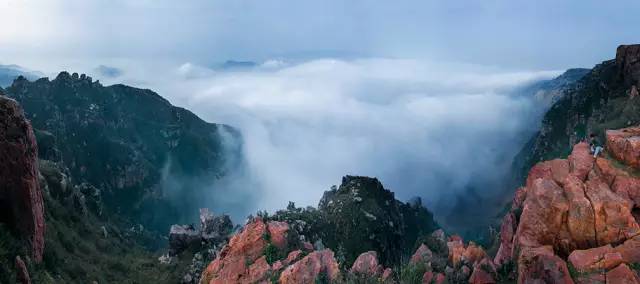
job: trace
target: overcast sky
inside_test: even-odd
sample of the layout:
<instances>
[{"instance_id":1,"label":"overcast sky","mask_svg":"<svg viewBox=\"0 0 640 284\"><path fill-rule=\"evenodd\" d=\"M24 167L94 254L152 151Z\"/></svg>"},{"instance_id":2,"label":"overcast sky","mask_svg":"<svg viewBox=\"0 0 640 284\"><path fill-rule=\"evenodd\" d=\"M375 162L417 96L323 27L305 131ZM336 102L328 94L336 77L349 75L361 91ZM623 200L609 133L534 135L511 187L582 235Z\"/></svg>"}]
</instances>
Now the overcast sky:
<instances>
[{"instance_id":1,"label":"overcast sky","mask_svg":"<svg viewBox=\"0 0 640 284\"><path fill-rule=\"evenodd\" d=\"M207 65L230 59L261 61L267 58L366 57L421 58L499 66L504 68L550 70L572 67L589 67L603 60L612 58L617 44L635 42L640 39L640 19L634 11L640 11L640 0L598 1L579 0L563 1L551 0L529 1L500 0L440 1L412 0L405 1L345 0L301 1L297 0L235 0L231 1L199 0L188 1L156 0L0 0L0 63L31 64L49 60L87 58L161 58Z\"/></svg>"}]
</instances>

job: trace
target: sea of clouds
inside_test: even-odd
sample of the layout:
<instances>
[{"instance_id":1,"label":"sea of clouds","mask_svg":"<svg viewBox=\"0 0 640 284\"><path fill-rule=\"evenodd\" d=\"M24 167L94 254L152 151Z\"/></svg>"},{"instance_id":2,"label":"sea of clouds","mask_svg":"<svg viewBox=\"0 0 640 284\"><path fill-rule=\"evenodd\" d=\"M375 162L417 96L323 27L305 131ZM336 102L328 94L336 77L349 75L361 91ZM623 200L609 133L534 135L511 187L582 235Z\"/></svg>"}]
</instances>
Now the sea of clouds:
<instances>
[{"instance_id":1,"label":"sea of clouds","mask_svg":"<svg viewBox=\"0 0 640 284\"><path fill-rule=\"evenodd\" d=\"M261 208L271 211L285 207L289 200L300 206L316 205L325 190L340 182L343 175L363 175L376 177L402 201L418 195L443 223L458 200L470 193L492 201L492 195L499 194L513 157L536 129L540 105L532 98L515 91L526 84L560 75L559 71L515 71L475 65L382 58L348 60L338 59L322 59L294 62L273 60L248 68L230 70L191 63L166 63L135 64L114 61L92 71L106 83L123 83L155 90L174 104L189 109L207 121L228 124L238 129L243 135L244 168L242 174L211 185L213 211L232 212L238 219ZM110 70L118 76L101 76L99 70Z\"/></svg>"}]
</instances>

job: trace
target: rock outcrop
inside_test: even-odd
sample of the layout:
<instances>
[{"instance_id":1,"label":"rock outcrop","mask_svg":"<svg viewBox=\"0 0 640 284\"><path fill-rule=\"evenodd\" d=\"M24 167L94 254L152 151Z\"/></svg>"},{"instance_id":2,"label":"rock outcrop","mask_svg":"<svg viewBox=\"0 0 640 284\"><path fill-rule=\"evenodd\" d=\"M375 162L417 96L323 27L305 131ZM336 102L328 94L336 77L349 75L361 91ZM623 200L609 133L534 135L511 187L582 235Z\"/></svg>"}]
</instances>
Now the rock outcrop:
<instances>
[{"instance_id":1,"label":"rock outcrop","mask_svg":"<svg viewBox=\"0 0 640 284\"><path fill-rule=\"evenodd\" d=\"M289 266L284 270L279 278L279 283L286 284L312 284L320 282L321 283L332 283L339 279L340 275L340 269L334 257L334 253L330 250L326 249L325 250L312 252L299 261Z\"/></svg>"},{"instance_id":2,"label":"rock outcrop","mask_svg":"<svg viewBox=\"0 0 640 284\"><path fill-rule=\"evenodd\" d=\"M187 248L195 244L199 244L203 242L216 245L227 241L233 229L233 225L228 215L215 216L206 208L202 208L200 211L200 219L201 223L199 228L197 228L193 225L172 225L169 234L169 255L174 256L180 253Z\"/></svg>"},{"instance_id":3,"label":"rock outcrop","mask_svg":"<svg viewBox=\"0 0 640 284\"><path fill-rule=\"evenodd\" d=\"M640 45L620 45L617 49L615 62L619 73L623 80L624 80L625 84L634 85L638 83L640 79Z\"/></svg>"},{"instance_id":4,"label":"rock outcrop","mask_svg":"<svg viewBox=\"0 0 640 284\"><path fill-rule=\"evenodd\" d=\"M517 262L518 283L533 283L538 280L547 283L591 283L600 281L610 283L636 283L636 274L627 266L640 261L637 250L640 246L640 227L637 214L640 179L635 172L638 163L633 144L635 139L640 139L640 131L630 128L607 132L607 152L595 160L586 143L577 143L567 160L556 160L540 163L532 168L524 188L516 193L511 211L505 215L501 228L500 247L493 263L498 267L504 266L510 261ZM576 275L571 275L569 267L575 271ZM608 157L617 159L612 161Z\"/></svg>"},{"instance_id":5,"label":"rock outcrop","mask_svg":"<svg viewBox=\"0 0 640 284\"><path fill-rule=\"evenodd\" d=\"M640 127L632 127L616 130L606 130L606 144L607 148L613 157L629 166L640 169Z\"/></svg>"},{"instance_id":6,"label":"rock outcrop","mask_svg":"<svg viewBox=\"0 0 640 284\"><path fill-rule=\"evenodd\" d=\"M326 222L325 230L321 233L323 243L335 250L338 258L344 258L347 265L353 263L360 254L367 251L376 251L382 264L389 265L399 262L403 254L410 252L418 237L426 235L437 229L437 225L433 219L432 213L425 208L419 198L407 203L396 200L394 193L384 188L378 179L359 176L344 176L340 186L324 193L318 207L322 217Z\"/></svg>"},{"instance_id":7,"label":"rock outcrop","mask_svg":"<svg viewBox=\"0 0 640 284\"><path fill-rule=\"evenodd\" d=\"M223 247L216 259L208 265L201 278L201 283L255 283L266 281L273 271L271 264L267 261L276 261L279 255L287 255L278 253L271 248L282 251L286 251L289 244L287 237L289 226L285 223L273 221L266 222L259 218L255 218L244 227L241 232L233 236L227 245ZM291 260L296 258L290 254ZM285 262L291 261L286 258ZM284 266L281 261L280 267Z\"/></svg>"},{"instance_id":8,"label":"rock outcrop","mask_svg":"<svg viewBox=\"0 0 640 284\"><path fill-rule=\"evenodd\" d=\"M615 59L602 62L589 71L585 76L566 87L562 91L562 96L548 110L544 116L540 129L524 147L516 157L513 165L518 177L517 184L523 183L529 170L536 164L542 161L567 156L573 145L581 141L588 139L591 134L596 134L598 139L603 143L605 138L604 129L617 129L640 124L640 97L636 96L640 77L640 64L639 57L640 45L621 45L616 52Z\"/></svg>"},{"instance_id":9,"label":"rock outcrop","mask_svg":"<svg viewBox=\"0 0 640 284\"><path fill-rule=\"evenodd\" d=\"M0 162L0 201L0 221L6 223L15 228L29 241L33 259L37 262L41 261L43 256L45 227L43 198L39 182L37 147L36 140L30 123L25 117L22 109L17 102L4 96L0 92Z\"/></svg>"}]
</instances>

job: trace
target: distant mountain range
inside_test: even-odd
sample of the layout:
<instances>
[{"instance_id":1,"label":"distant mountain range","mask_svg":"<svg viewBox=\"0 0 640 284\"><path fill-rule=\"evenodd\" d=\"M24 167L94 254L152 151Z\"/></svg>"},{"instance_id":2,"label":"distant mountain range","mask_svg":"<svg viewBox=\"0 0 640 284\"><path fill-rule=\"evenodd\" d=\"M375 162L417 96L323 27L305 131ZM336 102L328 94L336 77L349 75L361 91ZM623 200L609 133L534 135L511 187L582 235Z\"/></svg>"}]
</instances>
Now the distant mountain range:
<instances>
[{"instance_id":1,"label":"distant mountain range","mask_svg":"<svg viewBox=\"0 0 640 284\"><path fill-rule=\"evenodd\" d=\"M34 80L44 76L45 75L39 72L29 70L17 65L0 65L0 87L5 87L10 86L17 77L21 75L26 78L30 80Z\"/></svg>"}]
</instances>

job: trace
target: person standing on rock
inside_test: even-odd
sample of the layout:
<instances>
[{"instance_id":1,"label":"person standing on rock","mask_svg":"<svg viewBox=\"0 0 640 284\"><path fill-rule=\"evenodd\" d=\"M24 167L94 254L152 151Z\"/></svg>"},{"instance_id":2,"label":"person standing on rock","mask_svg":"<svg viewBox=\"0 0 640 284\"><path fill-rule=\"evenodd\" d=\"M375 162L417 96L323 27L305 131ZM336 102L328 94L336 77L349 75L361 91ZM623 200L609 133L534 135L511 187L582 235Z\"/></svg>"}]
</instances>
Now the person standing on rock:
<instances>
[{"instance_id":1,"label":"person standing on rock","mask_svg":"<svg viewBox=\"0 0 640 284\"><path fill-rule=\"evenodd\" d=\"M600 144L598 140L596 135L592 133L591 135L590 133L590 146L591 152L594 156L592 157L596 158L603 150L604 149Z\"/></svg>"}]
</instances>

